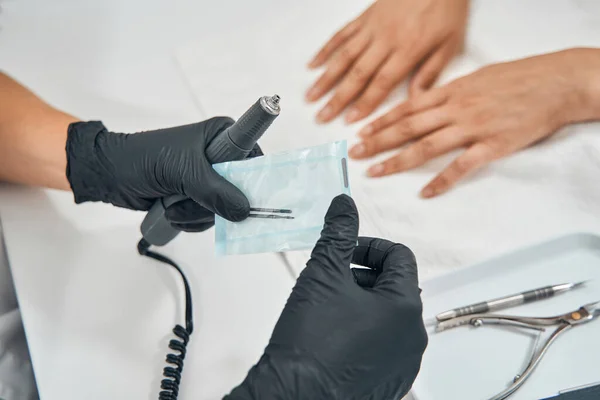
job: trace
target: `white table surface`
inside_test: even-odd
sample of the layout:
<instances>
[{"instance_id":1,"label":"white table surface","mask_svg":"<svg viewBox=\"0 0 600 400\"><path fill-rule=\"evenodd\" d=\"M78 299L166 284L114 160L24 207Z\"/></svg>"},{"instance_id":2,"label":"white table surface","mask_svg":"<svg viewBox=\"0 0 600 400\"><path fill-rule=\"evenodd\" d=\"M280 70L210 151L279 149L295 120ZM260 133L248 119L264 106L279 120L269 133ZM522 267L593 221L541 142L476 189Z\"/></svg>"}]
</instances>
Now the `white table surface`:
<instances>
[{"instance_id":1,"label":"white table surface","mask_svg":"<svg viewBox=\"0 0 600 400\"><path fill-rule=\"evenodd\" d=\"M427 201L418 196L419 190L461 152L455 151L413 170L376 179L366 177L366 167L399 152L395 150L381 154L370 160L349 160L348 169L351 190L360 212L360 235L384 237L407 245L418 255L420 279L427 279L509 252L518 247L572 232L586 231L597 232L600 226L600 186L595 185L600 172L596 159L600 151L600 122L567 127L544 143L492 163L459 183L453 191ZM256 0L237 4L237 11L249 17L237 22L234 29L221 25L177 47L177 60L196 100L209 115L240 115L258 95L276 92L281 96L282 114L260 141L267 153L346 139L351 145L357 141L356 132L365 122L348 125L340 118L328 125L315 124L314 115L327 99L311 105L304 102L303 93L321 71L307 71L306 63L327 37L369 4L370 0L307 0L293 3L270 0ZM438 84L446 83L486 65L568 48L585 46L600 47L600 2L593 0L505 0L498 2L473 0L465 51L444 70ZM405 85L400 85L377 112L381 112L405 99ZM296 272L304 268L309 251L288 253L288 258ZM233 1L219 2L219 7L230 7Z\"/></svg>"},{"instance_id":2,"label":"white table surface","mask_svg":"<svg viewBox=\"0 0 600 400\"><path fill-rule=\"evenodd\" d=\"M183 291L179 279L170 268L137 255L138 226L143 215L100 204L74 205L70 194L0 185L0 208L10 260L42 399L156 399L172 327L183 320ZM10 1L0 1L0 68L30 87L49 102L84 119L102 119L111 130L128 132L183 124L206 118L190 95L173 58L173 48L194 34L198 26L220 23L210 13L209 1ZM241 381L250 367L260 356L294 282L278 256L270 255L215 259L212 232L202 235L182 235L164 250L183 264L193 287L196 325L186 361L181 398L218 399Z\"/></svg>"}]
</instances>

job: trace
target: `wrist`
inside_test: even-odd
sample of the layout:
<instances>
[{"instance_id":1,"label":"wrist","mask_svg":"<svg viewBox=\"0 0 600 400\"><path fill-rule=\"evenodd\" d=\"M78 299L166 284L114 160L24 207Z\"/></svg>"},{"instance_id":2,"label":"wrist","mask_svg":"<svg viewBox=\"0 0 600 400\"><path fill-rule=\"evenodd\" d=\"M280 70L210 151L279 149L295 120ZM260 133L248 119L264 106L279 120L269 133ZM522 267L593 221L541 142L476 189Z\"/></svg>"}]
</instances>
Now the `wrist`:
<instances>
[{"instance_id":1,"label":"wrist","mask_svg":"<svg viewBox=\"0 0 600 400\"><path fill-rule=\"evenodd\" d=\"M112 185L114 173L103 164L99 143L105 142L106 136L111 135L100 121L91 121L89 122L78 122L70 124L68 129L66 147L67 160L66 175L74 195L76 204L91 201L111 202L109 197L113 190Z\"/></svg>"},{"instance_id":2,"label":"wrist","mask_svg":"<svg viewBox=\"0 0 600 400\"><path fill-rule=\"evenodd\" d=\"M600 49L590 48L577 48L564 51L568 59L567 66L572 75L573 81L574 100L570 105L570 117L567 123L581 122L595 120L600 120Z\"/></svg>"},{"instance_id":3,"label":"wrist","mask_svg":"<svg viewBox=\"0 0 600 400\"><path fill-rule=\"evenodd\" d=\"M272 364L269 355L263 355L258 363L251 368L243 382L233 390L229 395L225 396L223 400L261 400L265 399L280 400L286 399L276 368Z\"/></svg>"},{"instance_id":4,"label":"wrist","mask_svg":"<svg viewBox=\"0 0 600 400\"><path fill-rule=\"evenodd\" d=\"M52 107L44 102L32 92L8 76L0 72L0 181L4 181L63 190L69 190L69 185L65 176L66 158L64 150L68 125L78 119Z\"/></svg>"},{"instance_id":5,"label":"wrist","mask_svg":"<svg viewBox=\"0 0 600 400\"><path fill-rule=\"evenodd\" d=\"M295 352L286 352L276 355L270 355L267 347L266 354L262 356L260 360L249 372L245 380L222 400L285 400L294 399L298 400L331 399L338 398L332 393L328 392L326 388L332 386L327 384L328 380L326 376L311 358ZM279 348L278 352L283 351Z\"/></svg>"}]
</instances>

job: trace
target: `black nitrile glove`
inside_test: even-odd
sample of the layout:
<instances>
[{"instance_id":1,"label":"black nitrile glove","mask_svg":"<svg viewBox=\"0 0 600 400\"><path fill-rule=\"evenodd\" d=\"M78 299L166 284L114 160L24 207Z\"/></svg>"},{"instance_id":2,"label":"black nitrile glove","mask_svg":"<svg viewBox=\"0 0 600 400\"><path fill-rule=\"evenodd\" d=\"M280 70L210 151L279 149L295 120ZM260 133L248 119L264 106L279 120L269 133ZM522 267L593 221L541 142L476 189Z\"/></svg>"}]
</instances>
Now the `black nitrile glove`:
<instances>
[{"instance_id":1,"label":"black nitrile glove","mask_svg":"<svg viewBox=\"0 0 600 400\"><path fill-rule=\"evenodd\" d=\"M251 369L243 383L226 396L225 400L400 400L410 389L420 368L422 356L427 344L427 337L422 318L422 306L414 255L407 247L381 239L358 237L358 212L351 197L343 195L335 198L327 214L321 237L314 249L310 260L299 278L276 326L269 344L259 362ZM350 263L366 266L376 271L378 276L372 288L361 288L355 281L350 267Z\"/></svg>"},{"instance_id":2,"label":"black nitrile glove","mask_svg":"<svg viewBox=\"0 0 600 400\"><path fill-rule=\"evenodd\" d=\"M166 210L166 216L175 228L188 231L202 231L212 227L216 213L231 221L239 221L248 217L250 205L242 192L215 172L205 156L205 149L214 137L233 123L230 118L216 117L203 122L171 128L133 134L110 133L101 122L80 122L69 125L67 144L67 175L77 203L89 201L101 201L125 208L147 211L157 199L172 195L186 195L189 199L174 204ZM262 154L258 147L253 152L253 156Z\"/></svg>"}]
</instances>

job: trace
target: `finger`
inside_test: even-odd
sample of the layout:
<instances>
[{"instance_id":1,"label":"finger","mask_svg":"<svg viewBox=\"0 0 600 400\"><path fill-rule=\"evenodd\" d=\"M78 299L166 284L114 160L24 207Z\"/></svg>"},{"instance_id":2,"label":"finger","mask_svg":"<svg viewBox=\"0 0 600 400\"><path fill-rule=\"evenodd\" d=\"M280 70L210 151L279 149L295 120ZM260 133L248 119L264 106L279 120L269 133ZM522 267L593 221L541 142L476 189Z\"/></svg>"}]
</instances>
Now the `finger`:
<instances>
[{"instance_id":1,"label":"finger","mask_svg":"<svg viewBox=\"0 0 600 400\"><path fill-rule=\"evenodd\" d=\"M412 251L407 247L401 244L391 242L383 239L364 237L360 237L352 258L352 263L354 264L368 267L376 271L378 275L374 288L381 291L389 291L395 294L406 295L418 295L419 291L418 286L418 273L416 260Z\"/></svg>"},{"instance_id":2,"label":"finger","mask_svg":"<svg viewBox=\"0 0 600 400\"><path fill-rule=\"evenodd\" d=\"M259 157L264 155L264 154L261 148L258 143L256 143L253 148L250 152L246 158L249 159Z\"/></svg>"},{"instance_id":3,"label":"finger","mask_svg":"<svg viewBox=\"0 0 600 400\"><path fill-rule=\"evenodd\" d=\"M356 101L349 112L355 115L356 121L367 116L386 99L391 92L409 73L416 63L417 58L409 57L396 53L382 66L373 78L364 92Z\"/></svg>"},{"instance_id":4,"label":"finger","mask_svg":"<svg viewBox=\"0 0 600 400\"><path fill-rule=\"evenodd\" d=\"M220 133L224 130L232 125L235 121L228 117L214 117L202 122L197 124L206 134L206 143L207 147L210 142Z\"/></svg>"},{"instance_id":5,"label":"finger","mask_svg":"<svg viewBox=\"0 0 600 400\"><path fill-rule=\"evenodd\" d=\"M166 209L166 217L169 222L178 224L187 223L196 223L214 221L214 213L203 207L193 200L188 199L173 204Z\"/></svg>"},{"instance_id":6,"label":"finger","mask_svg":"<svg viewBox=\"0 0 600 400\"><path fill-rule=\"evenodd\" d=\"M409 95L412 97L430 88L435 82L444 68L456 54L456 44L452 41L447 41L434 51L422 65L418 68L409 85Z\"/></svg>"},{"instance_id":7,"label":"finger","mask_svg":"<svg viewBox=\"0 0 600 400\"><path fill-rule=\"evenodd\" d=\"M402 120L378 133L367 137L360 143L351 148L349 152L350 157L357 159L361 159L371 157L379 153L399 147L412 140L447 125L451 122L451 117L446 108L440 107L421 112L408 116Z\"/></svg>"},{"instance_id":8,"label":"finger","mask_svg":"<svg viewBox=\"0 0 600 400\"><path fill-rule=\"evenodd\" d=\"M473 145L455 160L437 176L423 189L421 193L423 197L428 198L434 197L447 191L457 183L461 179L498 157L493 146L481 142Z\"/></svg>"},{"instance_id":9,"label":"finger","mask_svg":"<svg viewBox=\"0 0 600 400\"><path fill-rule=\"evenodd\" d=\"M421 139L408 147L395 156L379 164L372 166L368 171L368 175L372 177L377 177L405 171L422 165L426 162L461 146L466 144L468 139L464 132L456 126L449 126L431 134Z\"/></svg>"},{"instance_id":10,"label":"finger","mask_svg":"<svg viewBox=\"0 0 600 400\"><path fill-rule=\"evenodd\" d=\"M214 221L210 223L199 223L179 224L175 223L171 224L174 228L178 230L192 233L192 232L196 233L201 232L203 232L209 229L213 226L214 226Z\"/></svg>"},{"instance_id":11,"label":"finger","mask_svg":"<svg viewBox=\"0 0 600 400\"><path fill-rule=\"evenodd\" d=\"M340 30L321 48L313 59L309 62L308 67L311 68L316 68L324 64L337 49L343 44L360 29L360 23L355 19Z\"/></svg>"},{"instance_id":12,"label":"finger","mask_svg":"<svg viewBox=\"0 0 600 400\"><path fill-rule=\"evenodd\" d=\"M334 94L323 110L329 110L327 113L327 121L337 117L349 103L357 97L364 89L378 69L385 60L388 53L388 48L375 43L369 47L365 53L358 59L345 75L336 90ZM346 117L347 122L353 122L354 115L350 113Z\"/></svg>"},{"instance_id":13,"label":"finger","mask_svg":"<svg viewBox=\"0 0 600 400\"><path fill-rule=\"evenodd\" d=\"M359 220L357 208L352 198L346 195L339 195L333 200L325 217L325 223L321 235L312 252L310 261L307 263L306 274L326 272L330 276L350 276L350 264L358 236Z\"/></svg>"},{"instance_id":14,"label":"finger","mask_svg":"<svg viewBox=\"0 0 600 400\"><path fill-rule=\"evenodd\" d=\"M423 94L412 98L400 104L382 116L365 126L358 134L362 137L367 137L373 135L405 117L409 115L423 111L427 109L439 106L445 103L448 97L446 90L440 88L424 93Z\"/></svg>"},{"instance_id":15,"label":"finger","mask_svg":"<svg viewBox=\"0 0 600 400\"><path fill-rule=\"evenodd\" d=\"M351 270L354 277L356 283L360 286L364 288L373 288L377 280L378 275L376 271L370 269L356 268L352 268Z\"/></svg>"},{"instance_id":16,"label":"finger","mask_svg":"<svg viewBox=\"0 0 600 400\"><path fill-rule=\"evenodd\" d=\"M249 202L245 195L235 186L221 176L208 165L196 168L199 170L205 170L201 183L197 182L187 183L184 189L186 195L200 205L230 221L235 222L242 221L248 217L250 210Z\"/></svg>"},{"instance_id":17,"label":"finger","mask_svg":"<svg viewBox=\"0 0 600 400\"><path fill-rule=\"evenodd\" d=\"M369 45L369 39L366 35L358 34L340 49L328 64L326 70L312 87L306 92L306 99L309 101L316 101L329 91L339 81L352 65L363 51Z\"/></svg>"}]
</instances>

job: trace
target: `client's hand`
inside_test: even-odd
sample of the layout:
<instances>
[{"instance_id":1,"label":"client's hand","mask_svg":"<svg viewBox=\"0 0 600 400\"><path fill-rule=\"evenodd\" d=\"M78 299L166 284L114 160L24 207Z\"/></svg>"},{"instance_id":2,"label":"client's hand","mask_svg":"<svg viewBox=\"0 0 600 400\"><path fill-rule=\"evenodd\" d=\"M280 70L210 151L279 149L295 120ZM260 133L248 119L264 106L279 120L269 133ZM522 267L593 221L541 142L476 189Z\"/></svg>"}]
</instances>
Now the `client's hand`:
<instances>
[{"instance_id":1,"label":"client's hand","mask_svg":"<svg viewBox=\"0 0 600 400\"><path fill-rule=\"evenodd\" d=\"M365 12L334 35L324 46L309 64L311 68L326 66L325 72L306 94L307 101L316 101L335 87L335 94L317 116L319 122L328 122L335 118L348 106L353 103L346 116L347 122L355 122L369 115L381 104L394 88L416 69L410 85L411 94L428 89L455 54L462 50L468 13L469 0L376 0Z\"/></svg>"},{"instance_id":2,"label":"client's hand","mask_svg":"<svg viewBox=\"0 0 600 400\"><path fill-rule=\"evenodd\" d=\"M264 354L241 385L232 391L226 400L283 399L308 400L399 399L408 392L419 370L422 356L427 344L427 337L422 318L422 305L418 286L417 267L413 253L405 246L380 239L358 237L358 214L353 200L344 194L335 198L326 216L324 229L305 270L302 272L279 320ZM366 266L375 271L378 276L372 287L363 288L356 283L350 267L351 263Z\"/></svg>"},{"instance_id":3,"label":"client's hand","mask_svg":"<svg viewBox=\"0 0 600 400\"><path fill-rule=\"evenodd\" d=\"M387 160L368 169L369 176L378 177L413 169L436 157L461 147L467 149L421 191L424 197L432 197L447 191L459 180L490 162L533 144L552 134L566 124L600 118L600 49L574 49L485 67L474 73L443 86L411 98L364 128L359 134L363 141L351 149L350 156L359 159L368 158L385 151L394 149L415 141Z\"/></svg>"}]
</instances>

